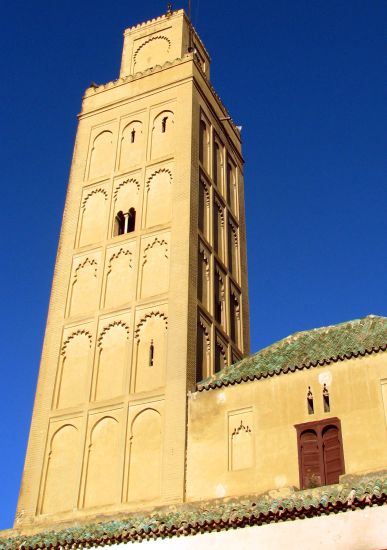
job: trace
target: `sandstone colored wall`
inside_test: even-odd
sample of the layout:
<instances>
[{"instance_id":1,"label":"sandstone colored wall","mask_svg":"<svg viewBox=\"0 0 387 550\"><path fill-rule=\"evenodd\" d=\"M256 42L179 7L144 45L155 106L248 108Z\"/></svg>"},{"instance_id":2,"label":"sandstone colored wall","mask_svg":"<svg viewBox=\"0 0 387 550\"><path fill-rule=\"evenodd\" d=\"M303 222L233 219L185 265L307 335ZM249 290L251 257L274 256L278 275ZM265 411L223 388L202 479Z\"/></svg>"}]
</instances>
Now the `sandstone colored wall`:
<instances>
[{"instance_id":1,"label":"sandstone colored wall","mask_svg":"<svg viewBox=\"0 0 387 550\"><path fill-rule=\"evenodd\" d=\"M342 361L326 367L313 368L212 390L191 394L189 401L188 450L187 457L187 498L192 501L219 497L257 493L294 486L299 488L299 472L296 424L334 417L340 418L342 435L345 469L345 474L357 474L385 469L387 462L387 402L386 398L387 364L386 351L368 356ZM325 382L328 388L330 399L330 412L324 412L322 389ZM309 385L314 397L314 414L308 414L307 395Z\"/></svg>"},{"instance_id":2,"label":"sandstone colored wall","mask_svg":"<svg viewBox=\"0 0 387 550\"><path fill-rule=\"evenodd\" d=\"M196 375L198 304L197 278L198 264L198 188L200 179L199 128L202 113L209 125L207 184L211 201L217 200L223 212L221 258L214 251L211 213L208 219L207 247L212 278L216 261L224 274L227 293L232 286L240 301L245 265L238 262L245 257L242 164L239 134L230 122L220 123L225 111L209 84L209 58L197 35L193 32L194 51L186 52L190 40L186 15L181 10L128 30L125 34L121 79L86 91L78 128L53 283L33 417L15 526L79 519L99 514L184 501L185 482L187 391L194 387ZM209 372L214 370L216 349L220 349L224 364L248 351L248 309L241 307L233 331L226 315L223 327L217 326L213 302L209 297L208 310L203 312L210 327ZM233 216L234 231L239 232L238 251L228 261L227 224ZM215 130L223 149L218 154L216 193L213 189L213 137ZM233 167L233 199L228 197L226 159L230 157ZM213 294L213 279L209 283L209 296ZM231 309L228 293L224 308Z\"/></svg>"}]
</instances>

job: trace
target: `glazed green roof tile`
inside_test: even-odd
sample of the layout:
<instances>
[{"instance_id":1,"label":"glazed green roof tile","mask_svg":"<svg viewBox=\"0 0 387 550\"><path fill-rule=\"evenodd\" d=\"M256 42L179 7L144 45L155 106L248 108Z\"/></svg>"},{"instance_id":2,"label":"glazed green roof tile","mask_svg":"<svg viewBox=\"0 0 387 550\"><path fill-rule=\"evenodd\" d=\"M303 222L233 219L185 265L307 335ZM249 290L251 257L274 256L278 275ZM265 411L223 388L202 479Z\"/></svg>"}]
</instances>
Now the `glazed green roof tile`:
<instances>
[{"instance_id":1,"label":"glazed green roof tile","mask_svg":"<svg viewBox=\"0 0 387 550\"><path fill-rule=\"evenodd\" d=\"M361 476L345 476L340 484L301 491L290 489L288 495L282 498L271 498L268 494L248 496L242 499L235 498L185 504L172 508L163 508L152 512L136 513L116 520L89 524L77 524L73 526L32 535L18 534L10 538L0 538L0 550L34 550L38 548L49 548L53 549L95 547L118 542L135 542L150 538L160 538L183 535L191 535L201 532L240 527L314 516L322 513L343 512L360 507L387 504L387 471Z\"/></svg>"},{"instance_id":2,"label":"glazed green roof tile","mask_svg":"<svg viewBox=\"0 0 387 550\"><path fill-rule=\"evenodd\" d=\"M363 318L334 325L296 333L281 340L234 364L223 369L214 375L198 383L198 391L212 389L221 386L294 371L299 369L322 365L387 349L387 317L370 315Z\"/></svg>"}]
</instances>

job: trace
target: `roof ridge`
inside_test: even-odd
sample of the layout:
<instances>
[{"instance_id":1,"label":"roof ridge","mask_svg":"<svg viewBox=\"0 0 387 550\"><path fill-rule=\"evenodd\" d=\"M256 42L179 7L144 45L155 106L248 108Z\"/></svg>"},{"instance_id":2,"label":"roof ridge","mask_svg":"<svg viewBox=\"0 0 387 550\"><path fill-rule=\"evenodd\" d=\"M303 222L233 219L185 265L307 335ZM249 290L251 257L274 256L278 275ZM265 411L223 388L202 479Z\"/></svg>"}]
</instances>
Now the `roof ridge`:
<instances>
[{"instance_id":1,"label":"roof ridge","mask_svg":"<svg viewBox=\"0 0 387 550\"><path fill-rule=\"evenodd\" d=\"M302 335L313 332L335 329L341 326L346 325L357 323L369 319L383 319L387 320L387 317L382 316L373 314L368 314L368 315L354 319L346 321L342 321L338 323L330 325L324 325L319 327L315 327L311 329L307 329L299 331L292 333L286 337L285 337L277 342L278 343L298 335Z\"/></svg>"}]
</instances>

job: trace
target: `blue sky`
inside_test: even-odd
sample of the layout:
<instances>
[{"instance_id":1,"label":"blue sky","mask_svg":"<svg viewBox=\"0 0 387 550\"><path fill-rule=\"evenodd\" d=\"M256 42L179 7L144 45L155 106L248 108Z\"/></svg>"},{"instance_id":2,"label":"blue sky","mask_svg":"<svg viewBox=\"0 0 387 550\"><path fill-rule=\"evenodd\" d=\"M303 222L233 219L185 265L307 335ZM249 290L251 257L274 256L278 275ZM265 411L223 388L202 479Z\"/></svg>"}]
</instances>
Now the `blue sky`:
<instances>
[{"instance_id":1,"label":"blue sky","mask_svg":"<svg viewBox=\"0 0 387 550\"><path fill-rule=\"evenodd\" d=\"M331 324L371 314L387 315L386 278L386 240L387 196L385 27L387 22L387 3L383 0L269 0L234 2L193 0L193 21L212 58L212 82L242 133L246 166L245 173L252 352L296 331ZM16 0L3 6L0 37L2 78L0 94L2 193L1 239L2 244L0 286L2 294L0 436L0 529L12 526L25 453L59 231L82 91L93 81L102 83L118 77L123 29L166 11L166 2L80 1L27 3ZM175 8L185 7L186 2L174 3Z\"/></svg>"}]
</instances>

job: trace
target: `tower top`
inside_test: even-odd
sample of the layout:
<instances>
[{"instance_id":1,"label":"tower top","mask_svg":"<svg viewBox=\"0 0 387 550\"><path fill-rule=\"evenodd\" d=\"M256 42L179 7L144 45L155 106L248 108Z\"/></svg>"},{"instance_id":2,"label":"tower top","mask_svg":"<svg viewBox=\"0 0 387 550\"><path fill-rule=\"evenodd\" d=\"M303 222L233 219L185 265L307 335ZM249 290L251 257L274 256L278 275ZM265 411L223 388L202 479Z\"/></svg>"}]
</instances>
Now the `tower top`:
<instances>
[{"instance_id":1,"label":"tower top","mask_svg":"<svg viewBox=\"0 0 387 550\"><path fill-rule=\"evenodd\" d=\"M170 62L180 59L192 50L208 79L210 75L210 58L202 42L191 24L183 9L174 11L168 9L166 14L126 29L124 33L124 42L120 77L131 75Z\"/></svg>"}]
</instances>

